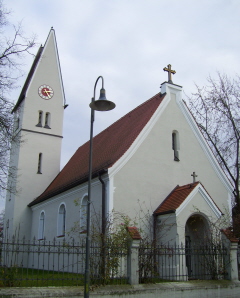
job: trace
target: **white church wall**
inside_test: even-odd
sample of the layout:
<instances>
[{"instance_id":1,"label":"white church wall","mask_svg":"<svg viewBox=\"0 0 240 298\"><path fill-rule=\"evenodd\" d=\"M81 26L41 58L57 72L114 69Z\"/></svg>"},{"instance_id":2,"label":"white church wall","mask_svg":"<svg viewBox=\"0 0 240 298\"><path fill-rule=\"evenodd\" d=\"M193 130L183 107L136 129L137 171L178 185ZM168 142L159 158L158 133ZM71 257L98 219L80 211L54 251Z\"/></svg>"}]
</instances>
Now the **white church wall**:
<instances>
[{"instance_id":1,"label":"white church wall","mask_svg":"<svg viewBox=\"0 0 240 298\"><path fill-rule=\"evenodd\" d=\"M23 141L21 145L21 153L18 160L17 166L18 170L17 175L17 181L16 185L17 193L11 196L15 198L14 200L6 205L8 209L13 207L12 205L14 202L14 207L11 212L12 214L7 213L10 224L15 226L14 234L16 232L16 228L18 229L17 233L20 232L21 236L29 237L30 229L30 225L25 223L31 222L31 213L27 205L29 203L38 195L43 191L43 185L48 185L49 181L53 180L59 171L60 164L55 162L60 159L60 150L56 150L56 143L58 148L61 148L62 139L60 138L55 139L50 137L46 140L46 136L24 132ZM40 151L42 154L42 161L41 174L38 174L38 161ZM28 169L26 172L26 164L28 164Z\"/></svg>"},{"instance_id":2,"label":"white church wall","mask_svg":"<svg viewBox=\"0 0 240 298\"><path fill-rule=\"evenodd\" d=\"M177 245L179 244L178 239L178 231L176 222L176 214L174 213L168 213L170 214L166 214L157 216L156 223L156 238L157 244L162 245Z\"/></svg>"},{"instance_id":3,"label":"white church wall","mask_svg":"<svg viewBox=\"0 0 240 298\"><path fill-rule=\"evenodd\" d=\"M113 208L122 212L126 212L131 218L135 216L140 204L145 204L146 208L152 211L163 201L176 185L184 185L192 182L191 174L195 171L198 175L197 180L200 180L206 188L216 203L221 208L227 205L228 191L219 178L211 165L192 130L182 113L177 103L175 94L171 94L171 99L161 116L142 143L128 162L124 165L115 173L112 188L114 188L113 203ZM174 153L172 149L172 131L178 131L179 135L179 157L180 161L174 161Z\"/></svg>"},{"instance_id":4,"label":"white church wall","mask_svg":"<svg viewBox=\"0 0 240 298\"><path fill-rule=\"evenodd\" d=\"M61 194L43 202L33 206L32 209L32 227L31 238L38 238L39 220L41 212L44 210L45 214L45 221L44 236L47 241L52 241L54 237L58 240L64 239L67 241L73 238L77 241L84 237L85 237L85 233L80 234L80 205L83 197L87 195L87 183L69 190ZM101 196L102 192L102 188L100 183L98 179L94 179L92 183L92 193L91 216L98 222L100 221L99 229L101 225L101 210L102 198ZM58 225L58 214L59 208L61 204L65 204L66 208L66 224L65 237L58 237L57 229ZM79 227L74 231L75 224Z\"/></svg>"}]
</instances>

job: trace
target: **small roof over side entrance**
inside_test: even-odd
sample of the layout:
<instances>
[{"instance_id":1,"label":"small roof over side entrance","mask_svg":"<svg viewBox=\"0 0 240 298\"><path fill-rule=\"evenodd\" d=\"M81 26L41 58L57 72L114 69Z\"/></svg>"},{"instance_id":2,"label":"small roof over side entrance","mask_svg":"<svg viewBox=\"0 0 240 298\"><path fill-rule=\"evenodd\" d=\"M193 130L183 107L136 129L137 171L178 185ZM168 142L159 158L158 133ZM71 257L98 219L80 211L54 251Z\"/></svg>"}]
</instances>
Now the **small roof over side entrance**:
<instances>
[{"instance_id":1,"label":"small roof over side entrance","mask_svg":"<svg viewBox=\"0 0 240 298\"><path fill-rule=\"evenodd\" d=\"M154 217L160 217L162 220L157 221L159 226L160 222L168 228L168 232L165 231L166 237L165 241L178 238L180 243L184 243L185 235L185 226L188 218L194 214L202 214L206 219L210 220L215 220L221 217L222 213L220 209L213 200L204 187L200 182L193 183L181 186L177 185L172 191L158 207L153 213ZM165 230L164 226L158 229L159 231L164 231Z\"/></svg>"}]
</instances>

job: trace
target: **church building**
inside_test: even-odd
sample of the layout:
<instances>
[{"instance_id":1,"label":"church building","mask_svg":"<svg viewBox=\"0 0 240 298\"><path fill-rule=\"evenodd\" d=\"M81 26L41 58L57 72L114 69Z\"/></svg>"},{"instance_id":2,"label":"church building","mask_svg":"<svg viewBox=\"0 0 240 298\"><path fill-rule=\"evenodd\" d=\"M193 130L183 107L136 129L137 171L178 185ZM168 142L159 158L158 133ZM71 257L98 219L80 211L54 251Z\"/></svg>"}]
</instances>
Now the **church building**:
<instances>
[{"instance_id":1,"label":"church building","mask_svg":"<svg viewBox=\"0 0 240 298\"><path fill-rule=\"evenodd\" d=\"M149 220L153 226L152 237L156 237L157 241L172 242L179 244L194 240L193 230L199 229L202 238L210 222L219 220L225 211L230 209L233 187L219 165L182 97L182 87L173 83L171 65L163 69L168 72L168 81L162 83L160 91L131 111L97 135L93 139L92 185L91 204L91 218L98 219L100 228L113 211L133 219L139 214L140 208L144 208L149 215ZM16 233L21 237L51 240L55 237L66 240L75 224L79 224L79 237L86 237L86 212L88 197L88 181L89 141L80 147L60 172L60 159L62 138L63 114L66 106L55 32L51 29L45 45L39 49L13 112L15 116L15 131L21 139L22 143L13 145L11 155L10 165L15 169L15 177L9 177L8 183L15 188L15 192L7 194L6 202L5 231L9 237ZM159 228L164 222L164 228Z\"/></svg>"}]
</instances>

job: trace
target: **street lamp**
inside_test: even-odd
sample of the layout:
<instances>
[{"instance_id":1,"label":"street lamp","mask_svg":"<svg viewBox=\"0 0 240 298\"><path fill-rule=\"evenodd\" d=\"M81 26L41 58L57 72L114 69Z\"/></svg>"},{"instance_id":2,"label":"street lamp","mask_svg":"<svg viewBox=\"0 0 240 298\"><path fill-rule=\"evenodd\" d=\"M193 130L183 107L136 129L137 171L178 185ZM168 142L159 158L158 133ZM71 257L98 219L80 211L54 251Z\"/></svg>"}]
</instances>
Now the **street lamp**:
<instances>
[{"instance_id":1,"label":"street lamp","mask_svg":"<svg viewBox=\"0 0 240 298\"><path fill-rule=\"evenodd\" d=\"M91 112L90 136L89 159L89 169L88 186L88 190L87 213L87 225L86 230L87 228L86 243L86 257L85 272L84 295L85 298L88 298L89 296L90 274L89 270L90 244L90 213L91 195L91 191L92 169L92 148L93 130L94 114L94 110L99 111L107 111L111 110L115 108L115 104L112 102L107 100L106 98L104 86L104 80L102 76L99 76L96 81L94 87L94 92L92 100L90 104ZM100 95L99 99L95 101L95 93L97 84L100 78L102 79L102 87L100 91Z\"/></svg>"}]
</instances>

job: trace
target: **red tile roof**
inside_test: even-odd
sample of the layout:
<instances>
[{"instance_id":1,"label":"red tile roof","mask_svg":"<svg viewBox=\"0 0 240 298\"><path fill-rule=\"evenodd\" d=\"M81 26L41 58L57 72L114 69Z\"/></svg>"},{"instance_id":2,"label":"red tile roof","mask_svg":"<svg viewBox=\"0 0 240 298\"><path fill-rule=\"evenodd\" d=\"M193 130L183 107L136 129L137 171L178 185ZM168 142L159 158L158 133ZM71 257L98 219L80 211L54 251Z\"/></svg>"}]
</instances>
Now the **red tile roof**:
<instances>
[{"instance_id":1,"label":"red tile roof","mask_svg":"<svg viewBox=\"0 0 240 298\"><path fill-rule=\"evenodd\" d=\"M138 227L128 227L126 228L129 233L131 238L134 240L141 240L142 238L137 228Z\"/></svg>"},{"instance_id":2,"label":"red tile roof","mask_svg":"<svg viewBox=\"0 0 240 298\"><path fill-rule=\"evenodd\" d=\"M92 167L93 177L97 177L98 173L106 171L110 167L118 160L122 157L125 152L129 149L132 144L151 118L159 106L166 94L159 93L127 114L93 138L93 158ZM76 186L88 180L89 141L79 148L66 165L42 194L29 204L29 207L39 203L60 193Z\"/></svg>"},{"instance_id":3,"label":"red tile roof","mask_svg":"<svg viewBox=\"0 0 240 298\"><path fill-rule=\"evenodd\" d=\"M183 202L193 190L200 182L194 182L196 183L189 184L182 186L176 186L173 190L159 206L154 212L154 215L157 215L167 213L172 213L176 211L176 210Z\"/></svg>"},{"instance_id":4,"label":"red tile roof","mask_svg":"<svg viewBox=\"0 0 240 298\"><path fill-rule=\"evenodd\" d=\"M239 241L240 240L236 238L233 232L233 228L231 227L225 229L221 229L221 232L228 238L230 242L233 242L238 243Z\"/></svg>"}]
</instances>

